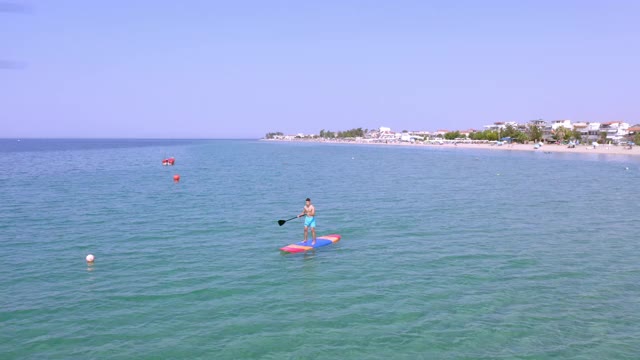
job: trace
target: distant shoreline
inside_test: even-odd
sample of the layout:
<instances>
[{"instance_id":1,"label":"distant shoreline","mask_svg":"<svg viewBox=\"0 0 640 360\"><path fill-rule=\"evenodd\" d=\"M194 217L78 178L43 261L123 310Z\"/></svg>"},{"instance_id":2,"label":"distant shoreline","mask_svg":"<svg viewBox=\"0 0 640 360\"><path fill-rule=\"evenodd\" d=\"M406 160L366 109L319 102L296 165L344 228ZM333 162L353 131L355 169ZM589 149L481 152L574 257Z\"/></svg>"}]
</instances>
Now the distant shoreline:
<instances>
[{"instance_id":1,"label":"distant shoreline","mask_svg":"<svg viewBox=\"0 0 640 360\"><path fill-rule=\"evenodd\" d=\"M455 149L480 149L494 151L521 151L551 153L567 153L590 154L621 155L625 155L640 156L640 146L634 146L629 150L627 146L617 145L599 145L595 148L591 145L578 145L574 148L570 148L566 145L546 144L537 149L534 148L534 144L506 144L500 145L485 143L475 143L477 144L447 142L440 144L431 144L418 142L414 143L404 142L390 142L386 143L376 142L348 140L308 139L281 140L279 139L262 139L263 141L276 142L287 142L341 144L364 145L389 146L428 147Z\"/></svg>"}]
</instances>

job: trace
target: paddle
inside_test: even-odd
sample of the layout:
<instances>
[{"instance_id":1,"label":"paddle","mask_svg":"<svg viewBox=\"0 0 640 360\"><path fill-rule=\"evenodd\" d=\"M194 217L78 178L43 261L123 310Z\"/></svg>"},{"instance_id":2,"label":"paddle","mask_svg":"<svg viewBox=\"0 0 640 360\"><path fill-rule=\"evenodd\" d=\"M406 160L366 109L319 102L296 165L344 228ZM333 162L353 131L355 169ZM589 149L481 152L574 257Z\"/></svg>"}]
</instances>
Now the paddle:
<instances>
[{"instance_id":1,"label":"paddle","mask_svg":"<svg viewBox=\"0 0 640 360\"><path fill-rule=\"evenodd\" d=\"M284 224L288 221L298 218L298 216L285 220L278 220L279 227L280 226L282 226Z\"/></svg>"}]
</instances>

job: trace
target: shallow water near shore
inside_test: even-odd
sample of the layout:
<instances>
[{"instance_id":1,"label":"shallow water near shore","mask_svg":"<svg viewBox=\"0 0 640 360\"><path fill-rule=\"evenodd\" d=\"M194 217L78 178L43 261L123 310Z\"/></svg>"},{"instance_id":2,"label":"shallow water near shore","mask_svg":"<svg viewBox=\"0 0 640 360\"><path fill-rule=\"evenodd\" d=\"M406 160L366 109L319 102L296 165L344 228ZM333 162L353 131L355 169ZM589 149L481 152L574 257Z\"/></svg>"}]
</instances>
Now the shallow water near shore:
<instances>
[{"instance_id":1,"label":"shallow water near shore","mask_svg":"<svg viewBox=\"0 0 640 360\"><path fill-rule=\"evenodd\" d=\"M638 207L635 193L640 177L640 161L637 157L483 151L462 149L215 140L21 140L0 140L0 150L8 167L1 175L0 215L0 359L120 359L124 358L255 359L427 359L494 358L634 359L640 351L640 249L637 238ZM302 239L302 220L276 224L299 213L309 196L317 209L318 234L341 233L341 242L303 255L282 255L278 248ZM176 166L162 167L162 158L175 155ZM86 265L84 257L95 253L96 264ZM172 181L174 173L182 176L179 184Z\"/></svg>"}]
</instances>

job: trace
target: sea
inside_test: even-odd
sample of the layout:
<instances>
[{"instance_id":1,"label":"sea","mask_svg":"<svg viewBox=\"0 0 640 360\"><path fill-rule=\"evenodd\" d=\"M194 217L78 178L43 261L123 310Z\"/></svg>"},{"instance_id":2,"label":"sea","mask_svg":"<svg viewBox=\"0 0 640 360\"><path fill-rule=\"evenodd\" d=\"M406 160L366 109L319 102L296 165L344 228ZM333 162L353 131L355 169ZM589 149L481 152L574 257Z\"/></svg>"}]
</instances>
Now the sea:
<instances>
[{"instance_id":1,"label":"sea","mask_svg":"<svg viewBox=\"0 0 640 360\"><path fill-rule=\"evenodd\" d=\"M4 139L0 141L0 185L0 359L638 359L640 355L640 238L638 234L640 157L617 155L500 151L438 147L331 144L248 140ZM283 254L279 248L304 238L301 218L277 224L300 213L308 196L316 207L318 235L341 234L339 243L302 254ZM162 166L163 158L175 157L175 166ZM93 265L84 261L88 253L96 256Z\"/></svg>"}]
</instances>

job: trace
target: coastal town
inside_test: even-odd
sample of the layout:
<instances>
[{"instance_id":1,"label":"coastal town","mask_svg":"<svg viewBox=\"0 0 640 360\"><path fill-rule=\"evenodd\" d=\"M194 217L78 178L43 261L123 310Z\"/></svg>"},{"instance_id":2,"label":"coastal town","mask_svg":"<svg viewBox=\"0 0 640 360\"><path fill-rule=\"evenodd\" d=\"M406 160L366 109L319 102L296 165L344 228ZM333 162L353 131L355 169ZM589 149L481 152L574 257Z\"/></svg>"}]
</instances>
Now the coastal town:
<instances>
[{"instance_id":1,"label":"coastal town","mask_svg":"<svg viewBox=\"0 0 640 360\"><path fill-rule=\"evenodd\" d=\"M268 133L264 139L277 140L322 140L348 142L375 143L395 143L458 144L526 144L530 143L539 144L562 144L573 146L581 144L595 147L599 145L631 146L640 144L640 124L632 125L622 121L596 122L573 122L569 120L559 120L547 121L539 119L523 123L513 122L497 122L483 126L483 130L470 129L453 131L440 129L435 131L415 130L394 131L389 127L382 126L376 129L365 129L361 128L337 132L321 130L318 134L284 134L280 132Z\"/></svg>"}]
</instances>

